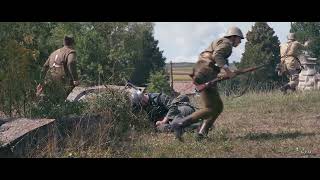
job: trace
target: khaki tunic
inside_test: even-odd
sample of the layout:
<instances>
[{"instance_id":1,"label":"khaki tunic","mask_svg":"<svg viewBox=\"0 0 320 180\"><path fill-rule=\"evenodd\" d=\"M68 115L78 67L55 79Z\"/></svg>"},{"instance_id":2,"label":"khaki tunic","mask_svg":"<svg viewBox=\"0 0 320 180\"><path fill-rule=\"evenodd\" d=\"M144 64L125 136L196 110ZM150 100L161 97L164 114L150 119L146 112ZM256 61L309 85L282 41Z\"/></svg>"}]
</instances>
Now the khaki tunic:
<instances>
[{"instance_id":1,"label":"khaki tunic","mask_svg":"<svg viewBox=\"0 0 320 180\"><path fill-rule=\"evenodd\" d=\"M196 84L201 84L209 81L217 77L220 72L220 68L224 66L229 64L228 59L232 52L232 44L230 40L226 38L221 38L209 44L211 45L204 51L200 55L198 61L195 66L193 72L193 79ZM191 115L192 119L196 120L203 119L204 121L204 131L208 131L212 126L215 121L222 112L223 110L223 103L220 97L217 87L213 86L214 87L206 89L200 93L202 108Z\"/></svg>"},{"instance_id":2,"label":"khaki tunic","mask_svg":"<svg viewBox=\"0 0 320 180\"><path fill-rule=\"evenodd\" d=\"M65 46L53 52L49 57L45 63L43 67L43 72L46 73L45 76L45 94L51 94L49 95L55 94L62 97L62 98L66 98L73 88L74 87L73 82L78 80L78 75L76 69L76 51L68 46Z\"/></svg>"},{"instance_id":3,"label":"khaki tunic","mask_svg":"<svg viewBox=\"0 0 320 180\"><path fill-rule=\"evenodd\" d=\"M293 41L289 40L288 42L281 45L280 46L281 63L283 64L284 68L284 70L288 76L288 77L290 81L288 84L289 84L291 88L296 88L299 82L299 74L301 70L301 65L299 60L298 57L302 52L301 51L306 47L297 41Z\"/></svg>"}]
</instances>

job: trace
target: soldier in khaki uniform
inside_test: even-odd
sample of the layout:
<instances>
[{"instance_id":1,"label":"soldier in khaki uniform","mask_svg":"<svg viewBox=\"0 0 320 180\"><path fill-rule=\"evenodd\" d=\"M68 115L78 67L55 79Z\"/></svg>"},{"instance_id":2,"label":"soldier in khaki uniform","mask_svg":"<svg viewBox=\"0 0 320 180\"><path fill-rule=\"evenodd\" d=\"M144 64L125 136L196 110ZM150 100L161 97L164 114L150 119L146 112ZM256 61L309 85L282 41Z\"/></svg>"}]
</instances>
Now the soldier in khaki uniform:
<instances>
[{"instance_id":1,"label":"soldier in khaki uniform","mask_svg":"<svg viewBox=\"0 0 320 180\"><path fill-rule=\"evenodd\" d=\"M64 37L64 45L62 48L58 49L51 54L45 63L42 71L45 76L44 85L44 94L51 96L51 100L65 100L68 95L72 90L75 86L79 85L78 76L76 69L76 52L73 47L74 43L74 38L70 35Z\"/></svg>"},{"instance_id":2,"label":"soldier in khaki uniform","mask_svg":"<svg viewBox=\"0 0 320 180\"><path fill-rule=\"evenodd\" d=\"M243 35L241 31L238 27L231 27L227 32L225 36L211 43L209 47L204 51L200 55L198 60L194 67L192 76L195 84L202 84L207 82L221 75L223 76L227 76L231 78L236 74L229 69L228 57L231 55L233 47L237 47L241 42L241 39L244 39ZM200 118L204 120L202 124L200 129L197 134L197 139L201 139L207 136L209 130L213 125L216 120L223 110L223 103L218 92L216 84L215 86L202 91L200 95L204 108L203 108L184 118L179 122L172 125L175 135L177 139L182 140L182 136L185 128L190 125L197 122Z\"/></svg>"},{"instance_id":3,"label":"soldier in khaki uniform","mask_svg":"<svg viewBox=\"0 0 320 180\"><path fill-rule=\"evenodd\" d=\"M299 82L299 74L301 71L302 67L298 57L301 53L301 50L305 49L308 46L309 42L307 41L304 45L295 40L295 35L294 33L290 33L287 38L288 38L288 42L285 43L280 45L281 62L281 66L279 69L278 75L280 76L284 74L286 74L288 77L290 81L285 85L280 88L280 89L284 94L286 93L288 89L295 91L297 86Z\"/></svg>"}]
</instances>

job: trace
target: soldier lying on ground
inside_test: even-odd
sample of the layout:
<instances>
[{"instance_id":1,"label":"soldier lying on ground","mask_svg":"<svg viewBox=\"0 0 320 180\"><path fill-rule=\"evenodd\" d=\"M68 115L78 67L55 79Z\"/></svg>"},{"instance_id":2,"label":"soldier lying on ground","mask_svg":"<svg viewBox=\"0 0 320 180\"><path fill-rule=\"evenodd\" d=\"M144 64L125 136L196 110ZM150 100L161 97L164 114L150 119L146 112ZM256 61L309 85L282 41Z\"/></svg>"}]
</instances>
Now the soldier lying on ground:
<instances>
[{"instance_id":1,"label":"soldier lying on ground","mask_svg":"<svg viewBox=\"0 0 320 180\"><path fill-rule=\"evenodd\" d=\"M179 95L178 97L174 98L162 93L143 93L140 91L136 91L132 93L132 105L134 112L136 112L142 109L147 112L149 120L153 123L157 131L162 132L171 132L171 124L176 121L178 121L183 118L195 112L195 107L191 104L188 96L184 95ZM195 129L199 127L201 123L198 123L191 126L186 127L186 130L190 130Z\"/></svg>"}]
</instances>

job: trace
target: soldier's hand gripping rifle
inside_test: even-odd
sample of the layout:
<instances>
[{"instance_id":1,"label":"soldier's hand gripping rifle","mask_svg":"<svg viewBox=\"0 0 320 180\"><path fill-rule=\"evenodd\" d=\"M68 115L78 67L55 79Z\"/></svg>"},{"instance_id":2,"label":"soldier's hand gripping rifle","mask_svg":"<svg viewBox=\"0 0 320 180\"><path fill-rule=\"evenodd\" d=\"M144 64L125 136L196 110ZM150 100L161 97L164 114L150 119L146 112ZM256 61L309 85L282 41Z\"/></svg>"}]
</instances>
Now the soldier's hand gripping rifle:
<instances>
[{"instance_id":1,"label":"soldier's hand gripping rifle","mask_svg":"<svg viewBox=\"0 0 320 180\"><path fill-rule=\"evenodd\" d=\"M221 76L219 77L218 77L206 83L198 85L196 85L196 88L195 88L197 92L200 92L206 89L207 88L212 87L215 83L229 79L231 78L227 76ZM265 64L261 65L252 67L239 70L235 71L236 76L250 72L251 72L266 66L268 64Z\"/></svg>"}]
</instances>

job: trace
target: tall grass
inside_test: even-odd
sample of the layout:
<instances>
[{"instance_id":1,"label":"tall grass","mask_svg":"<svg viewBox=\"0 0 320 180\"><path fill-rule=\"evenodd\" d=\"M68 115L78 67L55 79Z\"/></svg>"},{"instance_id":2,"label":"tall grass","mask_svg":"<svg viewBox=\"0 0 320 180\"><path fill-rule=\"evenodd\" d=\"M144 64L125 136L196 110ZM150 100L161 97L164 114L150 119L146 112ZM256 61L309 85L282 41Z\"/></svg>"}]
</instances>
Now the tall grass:
<instances>
[{"instance_id":1,"label":"tall grass","mask_svg":"<svg viewBox=\"0 0 320 180\"><path fill-rule=\"evenodd\" d=\"M130 143L135 136L135 132L147 129L151 129L144 113L134 114L131 111L131 106L126 92L118 92L115 90L110 89L103 93L92 97L85 103L85 107L82 107L81 114L61 116L57 119L55 129L55 137L51 137L56 140L48 139L47 143L29 153L29 157L100 157L114 157L121 152L121 149L125 147L130 148Z\"/></svg>"},{"instance_id":2,"label":"tall grass","mask_svg":"<svg viewBox=\"0 0 320 180\"><path fill-rule=\"evenodd\" d=\"M195 133L185 133L185 144L175 140L173 134L151 132L151 127L144 113L132 114L126 93L109 90L105 93L91 99L79 118L69 128L65 125L57 126L57 132L66 132L63 138L52 140L36 151L29 157L126 157L166 157L195 157L199 158L210 157L317 157L318 143L320 139L320 126L319 119L320 91L290 93L285 96L277 90L261 92L252 89L239 97L221 95L224 102L224 110L215 123L215 127L209 134L209 138L201 142L195 141ZM191 100L199 107L200 98L196 96ZM70 121L71 117L66 117L62 122Z\"/></svg>"},{"instance_id":3,"label":"tall grass","mask_svg":"<svg viewBox=\"0 0 320 180\"><path fill-rule=\"evenodd\" d=\"M320 103L320 91L290 93L285 96L277 90L267 92L249 91L241 97L222 96L225 105L224 112L220 115L215 124L215 128L209 133L209 138L201 142L196 142L194 133L185 133L185 144L175 140L173 134L142 134L140 139L136 141L133 150L128 153L130 157L180 157L184 158L189 157L195 158L202 157L208 157L212 158L217 157L320 157L320 152L316 144L320 139L319 107ZM194 102L200 102L199 97L195 96L192 100Z\"/></svg>"}]
</instances>

